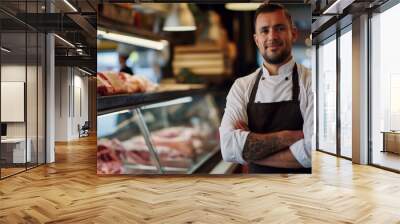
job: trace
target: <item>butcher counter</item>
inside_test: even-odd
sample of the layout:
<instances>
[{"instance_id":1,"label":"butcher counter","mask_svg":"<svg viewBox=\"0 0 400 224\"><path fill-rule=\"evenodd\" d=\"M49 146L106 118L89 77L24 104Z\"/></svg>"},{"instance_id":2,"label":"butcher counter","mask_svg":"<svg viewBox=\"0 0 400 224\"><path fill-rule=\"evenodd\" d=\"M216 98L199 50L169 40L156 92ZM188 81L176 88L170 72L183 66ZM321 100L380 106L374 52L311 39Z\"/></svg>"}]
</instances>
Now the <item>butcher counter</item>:
<instances>
[{"instance_id":1,"label":"butcher counter","mask_svg":"<svg viewBox=\"0 0 400 224\"><path fill-rule=\"evenodd\" d=\"M161 85L155 92L105 96L97 97L97 111L98 115L97 122L98 126L97 131L98 140L97 155L97 174L206 174L210 173L217 174L224 174L234 171L235 165L223 162L220 154L218 129L220 122L221 108L217 106L215 99L216 95L225 97L225 93L215 90L206 89L204 85L180 84Z\"/></svg>"}]
</instances>

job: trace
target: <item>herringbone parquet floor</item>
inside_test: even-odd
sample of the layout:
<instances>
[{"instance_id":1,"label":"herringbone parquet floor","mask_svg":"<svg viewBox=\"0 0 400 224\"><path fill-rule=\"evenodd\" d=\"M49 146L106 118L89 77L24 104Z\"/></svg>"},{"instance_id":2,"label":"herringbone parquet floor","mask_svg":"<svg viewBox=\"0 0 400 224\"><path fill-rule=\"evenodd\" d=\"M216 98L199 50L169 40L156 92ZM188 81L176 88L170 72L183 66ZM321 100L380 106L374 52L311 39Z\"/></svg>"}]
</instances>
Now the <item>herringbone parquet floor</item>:
<instances>
[{"instance_id":1,"label":"herringbone parquet floor","mask_svg":"<svg viewBox=\"0 0 400 224\"><path fill-rule=\"evenodd\" d=\"M316 151L313 156L313 175L232 176L228 177L142 177L124 176L102 177L96 175L96 139L92 137L74 143L57 145L57 163L40 167L7 179L0 181L0 223L153 223L313 223L400 223L400 175L368 166L352 165L350 161L336 158Z\"/></svg>"}]
</instances>

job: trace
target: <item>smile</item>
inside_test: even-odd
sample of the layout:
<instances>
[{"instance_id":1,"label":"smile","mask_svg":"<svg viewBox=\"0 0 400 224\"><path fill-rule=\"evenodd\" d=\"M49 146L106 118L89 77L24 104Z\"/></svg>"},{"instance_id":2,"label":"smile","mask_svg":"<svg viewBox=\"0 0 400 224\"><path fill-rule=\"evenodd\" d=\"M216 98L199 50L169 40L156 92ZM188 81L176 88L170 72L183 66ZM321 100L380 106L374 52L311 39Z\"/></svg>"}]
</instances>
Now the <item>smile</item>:
<instances>
[{"instance_id":1,"label":"smile","mask_svg":"<svg viewBox=\"0 0 400 224\"><path fill-rule=\"evenodd\" d=\"M268 50L272 50L273 51L278 49L281 48L282 45L270 45L265 48Z\"/></svg>"},{"instance_id":2,"label":"smile","mask_svg":"<svg viewBox=\"0 0 400 224\"><path fill-rule=\"evenodd\" d=\"M275 49L282 47L283 44L281 43L274 43L270 44L266 44L266 49L274 50Z\"/></svg>"}]
</instances>

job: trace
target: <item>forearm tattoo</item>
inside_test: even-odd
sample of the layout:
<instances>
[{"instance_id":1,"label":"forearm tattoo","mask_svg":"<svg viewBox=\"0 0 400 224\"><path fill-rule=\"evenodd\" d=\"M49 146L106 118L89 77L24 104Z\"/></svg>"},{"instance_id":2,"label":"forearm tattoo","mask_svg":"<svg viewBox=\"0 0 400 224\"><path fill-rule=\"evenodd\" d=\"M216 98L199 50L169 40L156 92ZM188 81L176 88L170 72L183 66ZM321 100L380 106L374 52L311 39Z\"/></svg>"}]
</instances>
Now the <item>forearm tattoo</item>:
<instances>
[{"instance_id":1,"label":"forearm tattoo","mask_svg":"<svg viewBox=\"0 0 400 224\"><path fill-rule=\"evenodd\" d=\"M244 146L243 153L243 159L249 162L260 160L265 158L289 146L288 142L283 137L278 134L262 134L250 133L247 138Z\"/></svg>"}]
</instances>

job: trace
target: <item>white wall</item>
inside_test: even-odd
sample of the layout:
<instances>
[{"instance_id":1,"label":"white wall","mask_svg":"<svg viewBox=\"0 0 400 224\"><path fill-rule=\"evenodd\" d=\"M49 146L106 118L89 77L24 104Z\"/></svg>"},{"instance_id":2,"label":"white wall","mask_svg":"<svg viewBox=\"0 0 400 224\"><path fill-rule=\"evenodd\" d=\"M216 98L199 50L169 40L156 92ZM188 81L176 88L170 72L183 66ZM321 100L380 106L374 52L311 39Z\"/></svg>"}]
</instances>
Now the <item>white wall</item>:
<instances>
[{"instance_id":1,"label":"white wall","mask_svg":"<svg viewBox=\"0 0 400 224\"><path fill-rule=\"evenodd\" d=\"M75 70L74 79L74 84L73 82L74 88L73 95L74 102L74 106L72 116L73 114L72 125L73 129L72 130L72 134L73 136L77 136L79 135L78 130L77 128L78 124L83 125L85 121L88 121L88 78L86 77L80 76L83 74L77 70Z\"/></svg>"},{"instance_id":2,"label":"white wall","mask_svg":"<svg viewBox=\"0 0 400 224\"><path fill-rule=\"evenodd\" d=\"M70 141L79 138L78 128L78 124L83 125L88 119L88 78L83 76L81 72L75 68L69 67L56 67L56 82L55 105L55 124L56 126L55 141Z\"/></svg>"},{"instance_id":3,"label":"white wall","mask_svg":"<svg viewBox=\"0 0 400 224\"><path fill-rule=\"evenodd\" d=\"M21 64L5 64L1 66L1 82L11 81L13 82L17 81L26 83L26 89L27 93L26 100L26 108L24 105L22 111L24 114L26 109L27 120L23 122L7 122L7 137L12 138L25 138L25 134L29 140L33 162L36 162L37 154L35 153L39 153L39 164L44 162L44 139L44 116L43 112L44 106L44 101L43 76L41 67L20 65ZM1 108L2 112L6 111L11 114L10 108ZM28 80L25 80L26 76Z\"/></svg>"},{"instance_id":4,"label":"white wall","mask_svg":"<svg viewBox=\"0 0 400 224\"><path fill-rule=\"evenodd\" d=\"M68 128L69 106L68 102L69 98L68 94L69 92L69 84L68 67L56 67L55 70L55 128L55 141L68 141Z\"/></svg>"}]
</instances>

